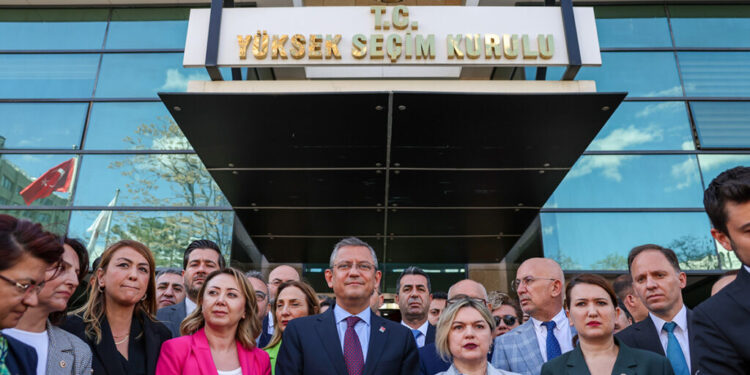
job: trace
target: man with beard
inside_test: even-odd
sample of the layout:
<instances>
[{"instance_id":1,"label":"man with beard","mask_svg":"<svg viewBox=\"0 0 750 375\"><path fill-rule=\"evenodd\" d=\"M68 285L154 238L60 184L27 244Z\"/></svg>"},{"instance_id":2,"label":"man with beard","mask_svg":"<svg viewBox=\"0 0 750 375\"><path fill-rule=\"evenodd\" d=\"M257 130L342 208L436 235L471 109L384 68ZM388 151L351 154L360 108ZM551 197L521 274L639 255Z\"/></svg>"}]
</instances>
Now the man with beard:
<instances>
[{"instance_id":1,"label":"man with beard","mask_svg":"<svg viewBox=\"0 0 750 375\"><path fill-rule=\"evenodd\" d=\"M225 268L225 260L222 255L219 246L212 241L203 239L191 242L184 253L183 264L183 275L187 296L183 301L174 305L164 307L157 312L157 319L166 325L170 330L173 337L180 337L180 325L187 315L193 312L197 306L197 302L198 294L208 274L216 270Z\"/></svg>"},{"instance_id":2,"label":"man with beard","mask_svg":"<svg viewBox=\"0 0 750 375\"><path fill-rule=\"evenodd\" d=\"M418 348L422 347L426 344L433 343L435 339L435 326L429 324L427 317L431 299L431 287L429 277L420 267L410 266L401 273L397 282L397 287L396 302L398 303L402 319L401 324L410 329L415 339Z\"/></svg>"}]
</instances>

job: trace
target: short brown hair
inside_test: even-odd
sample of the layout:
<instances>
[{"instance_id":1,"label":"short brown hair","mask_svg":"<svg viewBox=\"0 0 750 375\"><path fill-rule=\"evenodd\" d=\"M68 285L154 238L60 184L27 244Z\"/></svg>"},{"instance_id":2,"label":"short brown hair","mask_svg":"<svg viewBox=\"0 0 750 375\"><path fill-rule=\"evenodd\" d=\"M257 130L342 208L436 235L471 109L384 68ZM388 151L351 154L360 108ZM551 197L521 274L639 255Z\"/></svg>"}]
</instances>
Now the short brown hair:
<instances>
[{"instance_id":1,"label":"short brown hair","mask_svg":"<svg viewBox=\"0 0 750 375\"><path fill-rule=\"evenodd\" d=\"M55 264L59 262L64 251L62 240L52 233L45 231L41 225L25 219L19 219L9 215L0 214L0 270L5 270L11 268L26 254L30 255L43 261L49 265Z\"/></svg>"},{"instance_id":2,"label":"short brown hair","mask_svg":"<svg viewBox=\"0 0 750 375\"><path fill-rule=\"evenodd\" d=\"M507 305L513 308L516 316L519 322L523 322L523 312L518 302L507 294L502 292L496 291L491 291L489 294L489 303L491 307L492 311L497 309L504 305Z\"/></svg>"},{"instance_id":3,"label":"short brown hair","mask_svg":"<svg viewBox=\"0 0 750 375\"><path fill-rule=\"evenodd\" d=\"M632 264L635 258L641 253L648 250L653 250L658 251L663 254L668 261L673 267L677 273L681 272L679 261L675 253L672 249L667 248L654 244L646 244L632 248L628 256L628 271L631 271Z\"/></svg>"},{"instance_id":4,"label":"short brown hair","mask_svg":"<svg viewBox=\"0 0 750 375\"><path fill-rule=\"evenodd\" d=\"M566 297L565 304L566 309L570 310L571 298L571 292L573 287L579 284L587 284L599 286L606 291L611 300L613 306L617 308L617 298L613 289L608 281L604 277L593 274L581 274L572 278L567 284L565 293Z\"/></svg>"},{"instance_id":5,"label":"short brown hair","mask_svg":"<svg viewBox=\"0 0 750 375\"><path fill-rule=\"evenodd\" d=\"M276 297L280 295L283 290L289 287L295 287L301 290L305 296L305 301L307 305L308 316L318 314L320 309L319 300L313 288L305 282L293 280L289 280L280 284L277 290ZM282 334L276 315L276 302L275 300L271 307L275 330L274 328L273 336L265 348L270 348L281 342Z\"/></svg>"}]
</instances>

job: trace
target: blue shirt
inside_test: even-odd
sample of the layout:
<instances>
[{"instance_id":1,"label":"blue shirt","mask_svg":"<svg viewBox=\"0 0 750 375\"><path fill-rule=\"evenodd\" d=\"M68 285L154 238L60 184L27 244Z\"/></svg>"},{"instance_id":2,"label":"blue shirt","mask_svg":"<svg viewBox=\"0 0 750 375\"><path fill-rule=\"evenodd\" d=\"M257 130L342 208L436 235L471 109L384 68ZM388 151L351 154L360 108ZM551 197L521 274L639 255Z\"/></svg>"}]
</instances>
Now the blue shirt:
<instances>
[{"instance_id":1,"label":"blue shirt","mask_svg":"<svg viewBox=\"0 0 750 375\"><path fill-rule=\"evenodd\" d=\"M356 333L362 348L363 357L366 361L368 351L371 319L371 308L368 306L361 312L355 315L361 319L354 327ZM337 329L342 351L344 350L344 343L345 333L348 327L345 319L350 316L352 316L352 314L346 311L337 304L334 306L334 317L337 325Z\"/></svg>"}]
</instances>

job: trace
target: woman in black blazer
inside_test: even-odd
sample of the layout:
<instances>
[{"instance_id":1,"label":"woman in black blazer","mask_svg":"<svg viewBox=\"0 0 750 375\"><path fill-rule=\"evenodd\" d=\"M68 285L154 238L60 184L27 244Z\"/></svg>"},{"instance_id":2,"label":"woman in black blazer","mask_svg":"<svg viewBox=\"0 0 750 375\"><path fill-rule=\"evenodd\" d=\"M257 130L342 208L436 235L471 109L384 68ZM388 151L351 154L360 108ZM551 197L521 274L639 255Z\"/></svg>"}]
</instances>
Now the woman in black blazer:
<instances>
[{"instance_id":1,"label":"woman in black blazer","mask_svg":"<svg viewBox=\"0 0 750 375\"><path fill-rule=\"evenodd\" d=\"M566 288L566 309L570 320L577 330L579 339L578 346L573 350L545 363L542 368L541 375L569 375L611 374L615 375L626 374L675 375L667 358L651 352L628 347L614 337L614 324L620 311L616 310L616 298L613 289L603 277L591 274L583 274L572 278Z\"/></svg>"},{"instance_id":2,"label":"woman in black blazer","mask_svg":"<svg viewBox=\"0 0 750 375\"><path fill-rule=\"evenodd\" d=\"M162 343L171 338L171 333L163 324L155 320L156 305L154 273L154 256L144 244L130 240L122 240L108 247L101 256L101 261L93 276L94 281L90 283L89 299L85 305L67 318L62 327L85 341L91 348L93 356L92 367L95 374L119 375L153 375Z\"/></svg>"}]
</instances>

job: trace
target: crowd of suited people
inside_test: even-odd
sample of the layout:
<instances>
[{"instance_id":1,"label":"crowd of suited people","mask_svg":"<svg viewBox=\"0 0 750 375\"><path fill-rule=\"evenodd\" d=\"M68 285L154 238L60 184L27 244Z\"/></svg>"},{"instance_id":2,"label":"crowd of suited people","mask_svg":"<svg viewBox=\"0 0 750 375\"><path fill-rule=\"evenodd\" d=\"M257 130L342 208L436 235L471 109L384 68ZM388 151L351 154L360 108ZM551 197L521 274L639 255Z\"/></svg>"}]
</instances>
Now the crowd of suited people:
<instances>
[{"instance_id":1,"label":"crowd of suited people","mask_svg":"<svg viewBox=\"0 0 750 375\"><path fill-rule=\"evenodd\" d=\"M335 298L317 295L292 266L282 265L272 269L267 279L258 271L242 272L226 265L218 245L208 240L195 240L184 250L183 269L156 269L153 254L144 243L124 239L109 246L93 264L90 278L88 251L79 241L47 232L37 223L0 214L0 374L156 374L279 375L518 374L750 374L750 168L737 167L721 173L705 190L704 205L712 224L711 234L724 248L733 250L744 266L717 281L710 297L692 310L684 305L682 291L688 281L673 250L651 243L633 248L628 255L628 272L611 283L600 275L580 274L566 280L559 264L548 258L528 258L518 268L509 292L491 291L472 279L459 280L444 293L432 290L429 274L414 265L403 270L395 284L401 323L378 316L383 302L377 256L370 245L356 237L343 238L334 247L324 277ZM68 309L69 300L80 284L86 284L85 302L77 309Z\"/></svg>"}]
</instances>

